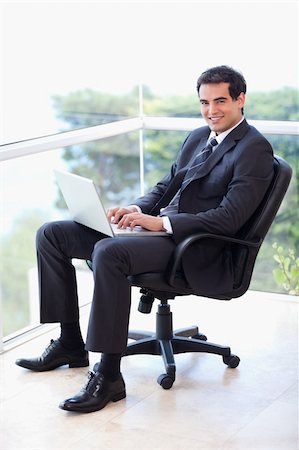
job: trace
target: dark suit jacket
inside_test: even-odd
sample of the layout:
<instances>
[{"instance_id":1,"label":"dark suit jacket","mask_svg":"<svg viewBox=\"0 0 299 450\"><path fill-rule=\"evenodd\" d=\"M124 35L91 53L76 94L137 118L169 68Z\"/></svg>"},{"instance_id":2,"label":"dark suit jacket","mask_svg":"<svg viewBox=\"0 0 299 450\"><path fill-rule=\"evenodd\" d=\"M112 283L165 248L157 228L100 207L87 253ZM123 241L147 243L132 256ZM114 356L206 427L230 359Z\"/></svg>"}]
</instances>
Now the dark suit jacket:
<instances>
[{"instance_id":1,"label":"dark suit jacket","mask_svg":"<svg viewBox=\"0 0 299 450\"><path fill-rule=\"evenodd\" d=\"M192 233L207 232L234 236L252 214L262 199L273 176L273 152L270 143L253 127L244 121L230 133L226 137L206 162L200 167L196 176L185 188L180 195L179 208L179 213L169 217L174 232L172 237L177 244ZM186 253L183 259L183 269L188 282L195 292L208 295L218 292L224 292L232 288L233 279L231 253L226 245L218 242L213 244L211 240L193 245ZM185 141L175 163L171 167L170 173L166 176L147 194L134 202L146 213L157 215L161 207L165 207L179 188L185 173L192 159L205 145L210 133L209 127L202 127L191 132Z\"/></svg>"}]
</instances>

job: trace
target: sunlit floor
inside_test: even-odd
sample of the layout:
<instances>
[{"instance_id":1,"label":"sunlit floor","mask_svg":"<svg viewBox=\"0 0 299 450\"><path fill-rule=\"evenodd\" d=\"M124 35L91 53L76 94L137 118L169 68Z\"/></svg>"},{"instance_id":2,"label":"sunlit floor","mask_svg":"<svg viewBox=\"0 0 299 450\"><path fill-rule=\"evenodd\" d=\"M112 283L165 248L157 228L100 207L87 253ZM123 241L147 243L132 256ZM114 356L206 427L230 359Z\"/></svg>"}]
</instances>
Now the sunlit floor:
<instances>
[{"instance_id":1,"label":"sunlit floor","mask_svg":"<svg viewBox=\"0 0 299 450\"><path fill-rule=\"evenodd\" d=\"M58 329L53 329L0 355L0 450L30 449L115 450L133 449L144 450L236 450L298 450L298 298L253 292L248 292L243 298L226 302L192 297L180 298L172 302L175 328L197 324L212 342L230 345L232 352L242 358L239 367L231 370L224 365L220 356L205 354L186 354L176 355L177 371L176 381L171 389L164 390L155 381L164 370L162 359L158 356L136 355L123 358L122 369L127 388L127 398L116 403L110 403L103 411L87 414L68 413L57 408L60 401L78 392L85 380L88 368L72 369L65 367L46 373L33 373L14 365L14 360L18 357L38 356L52 337L57 338ZM137 312L137 291L134 291L130 329L154 329L155 313L144 315ZM85 333L89 307L82 312L82 328ZM98 355L91 353L91 367L98 359Z\"/></svg>"}]
</instances>

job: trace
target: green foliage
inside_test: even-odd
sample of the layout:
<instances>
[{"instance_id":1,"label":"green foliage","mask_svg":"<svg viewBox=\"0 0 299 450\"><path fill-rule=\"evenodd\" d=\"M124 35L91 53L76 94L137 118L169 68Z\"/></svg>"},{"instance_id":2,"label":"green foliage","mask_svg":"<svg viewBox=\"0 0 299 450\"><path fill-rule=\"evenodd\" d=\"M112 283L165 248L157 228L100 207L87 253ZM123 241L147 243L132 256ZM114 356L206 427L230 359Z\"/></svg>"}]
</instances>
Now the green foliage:
<instances>
[{"instance_id":1,"label":"green foliage","mask_svg":"<svg viewBox=\"0 0 299 450\"><path fill-rule=\"evenodd\" d=\"M125 202L136 197L136 193L140 191L139 162L139 139L138 132L135 132L84 144L65 148L62 153L62 157L67 161L69 170L80 175L93 179L100 191L104 202L107 206L115 203ZM60 198L56 205L61 208L64 204Z\"/></svg>"},{"instance_id":2,"label":"green foliage","mask_svg":"<svg viewBox=\"0 0 299 450\"><path fill-rule=\"evenodd\" d=\"M299 92L294 88L286 87L279 90L268 92L251 93L247 95L245 109L245 114L248 119L263 120L284 120L295 121L299 120Z\"/></svg>"},{"instance_id":3,"label":"green foliage","mask_svg":"<svg viewBox=\"0 0 299 450\"><path fill-rule=\"evenodd\" d=\"M273 247L276 252L273 257L278 265L278 267L273 270L273 274L276 281L279 285L281 285L286 292L291 295L299 295L299 257L296 257L294 249L288 249L287 251L281 246L274 242Z\"/></svg>"},{"instance_id":4,"label":"green foliage","mask_svg":"<svg viewBox=\"0 0 299 450\"><path fill-rule=\"evenodd\" d=\"M24 327L28 325L29 317L29 293L28 274L30 269L36 266L35 243L35 234L37 229L46 219L38 212L30 211L21 216L14 224L10 234L1 238L0 247L0 273L3 308L4 335L8 335L16 330Z\"/></svg>"},{"instance_id":5,"label":"green foliage","mask_svg":"<svg viewBox=\"0 0 299 450\"><path fill-rule=\"evenodd\" d=\"M146 115L153 116L182 117L199 117L200 113L200 107L198 98L196 94L190 96L173 96L175 95L164 97L154 97L148 98L144 100L144 112Z\"/></svg>"},{"instance_id":6,"label":"green foliage","mask_svg":"<svg viewBox=\"0 0 299 450\"><path fill-rule=\"evenodd\" d=\"M127 201L136 197L136 193L140 191L139 166L139 134L136 132L65 148L62 155L63 159L68 162L68 167L70 171L93 179L101 192L105 205L109 205ZM54 106L57 112L57 117L63 120L72 129L92 126L136 116L138 115L138 89L137 87L130 93L122 96L98 92L91 89L87 89L71 93L65 96L57 96L53 97ZM60 195L55 206L63 208L65 205ZM145 94L150 98L151 94L148 89Z\"/></svg>"},{"instance_id":7,"label":"green foliage","mask_svg":"<svg viewBox=\"0 0 299 450\"><path fill-rule=\"evenodd\" d=\"M57 117L63 120L64 123L69 125L69 129L92 126L123 119L130 117L136 117L138 114L138 98L137 87L132 92L122 96L99 92L91 89L88 89L72 92L64 96L53 96L53 105L57 113Z\"/></svg>"},{"instance_id":8,"label":"green foliage","mask_svg":"<svg viewBox=\"0 0 299 450\"><path fill-rule=\"evenodd\" d=\"M146 189L149 189L168 172L178 153L188 133L180 131L160 131L146 130L144 133L144 155L145 177Z\"/></svg>"}]
</instances>

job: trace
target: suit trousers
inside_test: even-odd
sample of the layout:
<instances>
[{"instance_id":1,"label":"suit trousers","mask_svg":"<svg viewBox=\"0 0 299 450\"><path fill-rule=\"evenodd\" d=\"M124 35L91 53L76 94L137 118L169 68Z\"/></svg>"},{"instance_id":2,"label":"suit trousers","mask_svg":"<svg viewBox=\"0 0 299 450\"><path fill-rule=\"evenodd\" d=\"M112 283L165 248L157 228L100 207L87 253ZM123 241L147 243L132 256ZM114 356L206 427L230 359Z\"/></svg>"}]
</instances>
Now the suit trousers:
<instances>
[{"instance_id":1,"label":"suit trousers","mask_svg":"<svg viewBox=\"0 0 299 450\"><path fill-rule=\"evenodd\" d=\"M44 224L37 232L36 241L40 302L40 315L41 323L64 322L73 322L79 320L79 315L76 274L72 259L93 260L94 289L86 340L86 349L93 352L114 353L122 353L127 345L129 318L131 303L131 286L126 276L144 272L161 271L166 269L168 262L175 248L175 244L171 237L156 236L142 237L116 237L112 238L72 221L63 220Z\"/></svg>"}]
</instances>

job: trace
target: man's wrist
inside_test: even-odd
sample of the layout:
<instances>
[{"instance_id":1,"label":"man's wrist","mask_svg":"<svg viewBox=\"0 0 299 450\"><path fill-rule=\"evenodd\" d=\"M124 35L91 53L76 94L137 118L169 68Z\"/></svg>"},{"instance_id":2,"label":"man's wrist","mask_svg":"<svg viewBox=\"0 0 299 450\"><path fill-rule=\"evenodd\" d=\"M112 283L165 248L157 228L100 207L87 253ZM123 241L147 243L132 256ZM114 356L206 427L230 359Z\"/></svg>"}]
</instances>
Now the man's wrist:
<instances>
[{"instance_id":1,"label":"man's wrist","mask_svg":"<svg viewBox=\"0 0 299 450\"><path fill-rule=\"evenodd\" d=\"M173 234L173 232L171 224L169 217L165 216L163 216L162 219L163 223L163 227L166 232L170 234ZM140 207L136 205L129 205L128 208L133 208L131 209L140 213L142 213L142 211Z\"/></svg>"}]
</instances>

